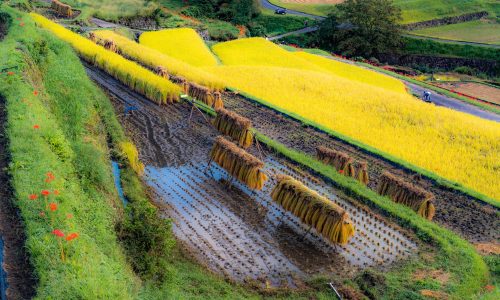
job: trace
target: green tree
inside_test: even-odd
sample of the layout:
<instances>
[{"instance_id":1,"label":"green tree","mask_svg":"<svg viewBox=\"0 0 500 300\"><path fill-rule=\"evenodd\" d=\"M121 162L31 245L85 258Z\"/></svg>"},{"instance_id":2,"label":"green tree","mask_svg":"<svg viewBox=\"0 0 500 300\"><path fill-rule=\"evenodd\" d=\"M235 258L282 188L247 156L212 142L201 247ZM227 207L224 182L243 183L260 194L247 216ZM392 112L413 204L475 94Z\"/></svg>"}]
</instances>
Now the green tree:
<instances>
[{"instance_id":1,"label":"green tree","mask_svg":"<svg viewBox=\"0 0 500 300\"><path fill-rule=\"evenodd\" d=\"M329 49L347 56L377 57L381 53L391 52L401 46L401 29L398 23L401 19L401 10L394 5L392 0L348 0L343 3L336 6L336 10L325 19L320 26L317 36L319 45L324 48Z\"/></svg>"}]
</instances>

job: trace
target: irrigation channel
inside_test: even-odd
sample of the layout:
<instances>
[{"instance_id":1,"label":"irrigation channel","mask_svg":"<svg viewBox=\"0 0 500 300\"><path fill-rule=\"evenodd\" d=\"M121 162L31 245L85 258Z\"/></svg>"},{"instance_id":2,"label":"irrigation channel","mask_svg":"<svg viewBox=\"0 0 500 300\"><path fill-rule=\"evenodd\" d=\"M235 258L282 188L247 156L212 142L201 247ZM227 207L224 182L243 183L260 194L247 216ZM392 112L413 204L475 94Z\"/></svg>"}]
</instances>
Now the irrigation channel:
<instances>
[{"instance_id":1,"label":"irrigation channel","mask_svg":"<svg viewBox=\"0 0 500 300\"><path fill-rule=\"evenodd\" d=\"M173 230L179 242L196 258L210 269L238 281L255 280L267 285L295 287L300 285L305 276L326 272L340 275L344 278L358 269L370 266L386 267L395 261L411 256L417 249L417 240L412 234L362 206L330 186L321 179L299 168L293 163L264 150L265 171L270 174L287 174L301 180L309 187L333 200L348 212L356 227L356 235L344 246L334 246L303 225L294 217L272 203L270 192L274 185L270 179L262 191L251 191L237 181L228 187L226 172L213 163L207 167L209 153L217 133L200 112L194 111L190 121L191 108L188 103L160 106L133 92L103 72L87 65L88 75L108 92L123 126L138 147L141 160L146 163L145 180L150 187L155 202L165 215L173 219ZM137 110L125 115L124 110L133 105ZM260 156L255 147L251 151L254 155Z\"/></svg>"},{"instance_id":2,"label":"irrigation channel","mask_svg":"<svg viewBox=\"0 0 500 300\"><path fill-rule=\"evenodd\" d=\"M347 153L357 161L367 161L370 179L369 187L376 190L383 171L386 170L433 193L435 197L436 214L433 221L457 233L472 243L500 243L500 226L499 209L491 205L482 202L457 190L445 187L430 179L425 177L374 154L335 138L325 133L310 127L305 127L299 122L261 105L240 95L226 93L223 97L226 108L252 120L255 128L260 132L292 149L298 150L314 156L317 147L321 145Z\"/></svg>"}]
</instances>

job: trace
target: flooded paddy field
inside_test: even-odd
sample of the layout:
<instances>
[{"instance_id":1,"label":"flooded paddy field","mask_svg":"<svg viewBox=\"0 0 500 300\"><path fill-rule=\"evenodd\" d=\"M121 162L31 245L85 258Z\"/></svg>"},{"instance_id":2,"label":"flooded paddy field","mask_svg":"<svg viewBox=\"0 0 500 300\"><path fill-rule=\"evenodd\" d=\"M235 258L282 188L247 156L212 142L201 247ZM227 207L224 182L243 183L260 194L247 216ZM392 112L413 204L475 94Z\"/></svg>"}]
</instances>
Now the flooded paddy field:
<instances>
[{"instance_id":1,"label":"flooded paddy field","mask_svg":"<svg viewBox=\"0 0 500 300\"><path fill-rule=\"evenodd\" d=\"M296 287L304 278L321 273L338 274L346 278L361 268L372 266L387 267L395 261L409 257L417 251L416 237L346 196L318 177L288 161L265 150L262 154L254 147L249 151L258 157L262 155L265 166L264 171L270 175L287 174L301 181L310 188L329 198L347 211L356 227L356 233L346 246L333 245L312 230L300 223L298 219L272 202L270 193L275 184L274 179L270 178L261 191L253 191L236 181L228 184L228 174L214 163L208 165L208 154L218 133L207 121L206 117L196 110L191 113L191 107L186 103L164 106L159 106L130 91L108 76L91 68L88 74L108 91L124 128L139 148L141 160L146 164L145 181L150 186L154 200L164 214L173 220L173 229L176 237L196 259L213 271L238 281L253 280L276 286ZM124 112L132 107L136 108L125 116Z\"/></svg>"}]
</instances>

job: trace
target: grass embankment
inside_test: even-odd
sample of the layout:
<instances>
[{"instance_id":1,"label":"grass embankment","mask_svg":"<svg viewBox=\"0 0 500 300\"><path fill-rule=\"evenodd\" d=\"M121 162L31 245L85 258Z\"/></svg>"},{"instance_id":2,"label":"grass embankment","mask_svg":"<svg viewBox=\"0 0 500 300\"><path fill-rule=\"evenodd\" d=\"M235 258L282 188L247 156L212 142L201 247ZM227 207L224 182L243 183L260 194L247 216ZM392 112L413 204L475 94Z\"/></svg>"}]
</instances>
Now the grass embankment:
<instances>
[{"instance_id":1,"label":"grass embankment","mask_svg":"<svg viewBox=\"0 0 500 300\"><path fill-rule=\"evenodd\" d=\"M378 275L384 277L380 286L369 287L365 290L361 287L365 293L381 299L424 299L419 292L423 289L427 289L446 292L453 299L469 299L477 296L490 278L488 268L483 260L469 243L452 232L418 216L411 208L401 205L396 205L389 198L381 196L356 180L338 173L333 167L323 164L315 158L304 153L290 149L278 142L253 129L257 140L266 145L270 150L289 159L318 174L348 195L376 209L402 226L415 232L423 243L437 246L437 253L430 254L428 247L420 253L418 258L398 264L390 270ZM452 279L442 286L433 280L416 280L411 276L418 270L425 270L429 272L433 270L441 270L450 273ZM202 103L195 100L197 106L211 116L216 116L215 111ZM355 281L362 287L363 283Z\"/></svg>"},{"instance_id":2,"label":"grass embankment","mask_svg":"<svg viewBox=\"0 0 500 300\"><path fill-rule=\"evenodd\" d=\"M440 26L421 29L410 32L413 34L451 40L472 42L488 44L500 45L500 24L495 20L477 20L468 22Z\"/></svg>"},{"instance_id":3,"label":"grass embankment","mask_svg":"<svg viewBox=\"0 0 500 300\"><path fill-rule=\"evenodd\" d=\"M404 53L426 55L467 58L476 59L483 59L500 61L500 51L494 48L477 46L467 45L453 44L434 41L433 40L405 37L404 40Z\"/></svg>"},{"instance_id":4,"label":"grass embankment","mask_svg":"<svg viewBox=\"0 0 500 300\"><path fill-rule=\"evenodd\" d=\"M87 19L93 16L111 21L117 21L121 18L127 17L144 16L149 16L158 6L155 1L139 0L122 0L118 1L110 0L64 0L63 2L71 6L75 9L79 9L83 13L77 18L82 19Z\"/></svg>"},{"instance_id":5,"label":"grass embankment","mask_svg":"<svg viewBox=\"0 0 500 300\"><path fill-rule=\"evenodd\" d=\"M129 167L126 159L119 149L119 144L126 140L109 100L88 78L78 58L69 46L43 30L36 29L30 18L3 6L15 21L6 39L0 43L0 68L15 66L14 74L1 73L0 93L6 98L8 114L8 134L12 156L11 171L17 204L26 225L27 245L39 282L37 297L43 299L155 299L168 297L178 299L194 298L231 299L256 295L236 285L232 285L192 263L177 250L171 250L171 233L167 224L158 217L155 208L150 204L139 179ZM126 196L131 203L124 210L115 190L110 163L111 154L120 160L124 167L122 179ZM66 261L61 260L58 236L51 234L55 227L65 234L78 233L78 237L69 242L62 238ZM40 194L37 200L30 200L28 195L40 193L43 188L51 193L48 200L58 204L55 212L45 210L44 198ZM56 177L49 183L45 182L49 171ZM52 194L56 189L60 195Z\"/></svg>"}]
</instances>

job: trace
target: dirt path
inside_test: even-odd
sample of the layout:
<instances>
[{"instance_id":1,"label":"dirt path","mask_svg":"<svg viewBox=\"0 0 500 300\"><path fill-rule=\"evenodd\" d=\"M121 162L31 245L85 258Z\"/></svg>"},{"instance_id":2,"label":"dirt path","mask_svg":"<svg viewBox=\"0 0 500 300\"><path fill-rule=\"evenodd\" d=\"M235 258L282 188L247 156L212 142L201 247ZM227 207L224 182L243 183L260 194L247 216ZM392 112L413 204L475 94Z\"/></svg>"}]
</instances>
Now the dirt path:
<instances>
[{"instance_id":1,"label":"dirt path","mask_svg":"<svg viewBox=\"0 0 500 300\"><path fill-rule=\"evenodd\" d=\"M128 134L138 146L141 159L147 164L145 179L155 196L155 201L165 214L174 220L174 232L177 238L195 258L212 270L239 281L255 280L264 284L293 287L300 286L301 280L310 275L321 273L335 274L344 278L351 276L357 269L372 266L384 267L413 253L417 246L412 235L337 191L323 181L287 161L269 154L265 155L266 171L270 174L288 174L304 182L310 187L333 200L349 212L357 230L356 236L345 246L332 246L312 231L306 235L308 229L271 202L270 195L273 183L269 182L262 191L252 191L236 181L230 189L226 184L227 174L214 163L207 169L208 155L217 133L198 112L194 113L191 123L187 121L191 108L185 103L166 106L159 106L132 92L102 72L88 68L89 76L107 90L114 104L122 123ZM127 116L122 115L127 105L140 108Z\"/></svg>"},{"instance_id":2,"label":"dirt path","mask_svg":"<svg viewBox=\"0 0 500 300\"><path fill-rule=\"evenodd\" d=\"M435 194L436 198L435 203L437 210L434 220L438 223L456 232L471 242L492 242L500 240L500 220L498 216L499 210L490 205L483 204L468 196L457 191L438 186L433 181L419 177L416 173L405 170L381 158L375 156L335 138L311 128L304 128L300 123L250 101L240 96L225 94L224 101L226 107L252 120L255 128L270 137L292 148L315 156L316 146L323 145L346 152L359 161L367 161L369 166L370 182L369 187L373 189L377 187L380 176L383 170L388 170L403 177L407 180L414 182Z\"/></svg>"},{"instance_id":3,"label":"dirt path","mask_svg":"<svg viewBox=\"0 0 500 300\"><path fill-rule=\"evenodd\" d=\"M3 240L4 244L3 255L4 260L3 267L7 274L7 282L8 286L6 292L7 299L31 299L35 294L36 281L33 274L33 269L29 261L29 258L25 248L25 233L23 224L17 208L13 202L14 196L12 188L10 184L10 178L7 172L10 159L7 138L5 134L5 128L7 121L7 114L5 104L5 100L0 94L0 236Z\"/></svg>"}]
</instances>

